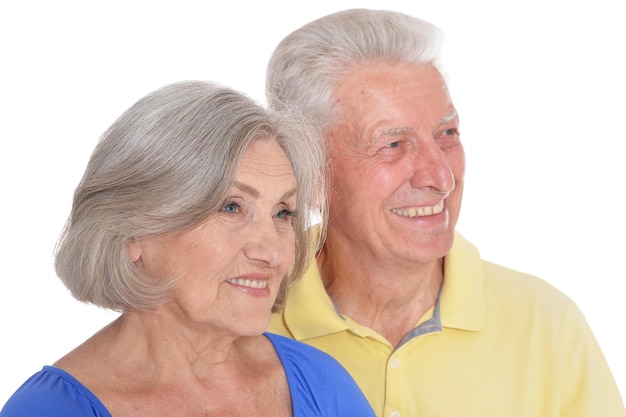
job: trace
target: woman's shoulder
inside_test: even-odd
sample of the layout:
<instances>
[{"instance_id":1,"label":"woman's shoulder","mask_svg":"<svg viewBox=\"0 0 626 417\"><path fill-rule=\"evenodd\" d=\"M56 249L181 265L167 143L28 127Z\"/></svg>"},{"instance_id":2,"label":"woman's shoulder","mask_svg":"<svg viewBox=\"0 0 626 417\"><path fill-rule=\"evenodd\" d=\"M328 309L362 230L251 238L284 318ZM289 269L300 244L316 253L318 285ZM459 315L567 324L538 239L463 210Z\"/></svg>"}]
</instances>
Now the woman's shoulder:
<instances>
[{"instance_id":1,"label":"woman's shoulder","mask_svg":"<svg viewBox=\"0 0 626 417\"><path fill-rule=\"evenodd\" d=\"M330 355L313 347L286 337L270 333L264 333L273 345L281 361L288 380L294 406L294 415L321 416L340 416L344 417L353 416L366 417L375 416L369 404L355 382L347 371Z\"/></svg>"},{"instance_id":2,"label":"woman's shoulder","mask_svg":"<svg viewBox=\"0 0 626 417\"><path fill-rule=\"evenodd\" d=\"M332 356L314 347L284 336L271 333L267 333L265 334L272 343L279 356L284 363L284 358L288 358L302 364L308 364L317 367L321 365L337 366L343 368Z\"/></svg>"},{"instance_id":3,"label":"woman's shoulder","mask_svg":"<svg viewBox=\"0 0 626 417\"><path fill-rule=\"evenodd\" d=\"M61 416L65 417L80 416L111 417L106 409L96 396L71 375L60 368L45 365L42 370L30 377L9 399L0 413L1 417L26 416L43 416L50 417Z\"/></svg>"}]
</instances>

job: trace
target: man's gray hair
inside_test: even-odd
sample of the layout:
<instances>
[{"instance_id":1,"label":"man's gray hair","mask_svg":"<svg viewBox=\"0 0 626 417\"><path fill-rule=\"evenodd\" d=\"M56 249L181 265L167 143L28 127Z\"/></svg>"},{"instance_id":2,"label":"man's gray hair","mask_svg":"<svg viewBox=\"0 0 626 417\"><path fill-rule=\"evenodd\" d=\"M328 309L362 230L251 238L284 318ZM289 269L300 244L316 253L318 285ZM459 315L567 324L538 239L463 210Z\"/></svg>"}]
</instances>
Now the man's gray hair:
<instances>
[{"instance_id":1,"label":"man's gray hair","mask_svg":"<svg viewBox=\"0 0 626 417\"><path fill-rule=\"evenodd\" d=\"M351 9L334 13L315 20L294 31L281 41L270 58L266 74L266 98L270 107L277 109L296 108L314 121L324 134L329 125L338 117L334 103L333 92L339 79L357 66L366 65L373 62L395 63L400 62L418 65L433 64L441 70L440 64L443 34L437 27L423 20L399 12L383 10Z\"/></svg>"}]
</instances>

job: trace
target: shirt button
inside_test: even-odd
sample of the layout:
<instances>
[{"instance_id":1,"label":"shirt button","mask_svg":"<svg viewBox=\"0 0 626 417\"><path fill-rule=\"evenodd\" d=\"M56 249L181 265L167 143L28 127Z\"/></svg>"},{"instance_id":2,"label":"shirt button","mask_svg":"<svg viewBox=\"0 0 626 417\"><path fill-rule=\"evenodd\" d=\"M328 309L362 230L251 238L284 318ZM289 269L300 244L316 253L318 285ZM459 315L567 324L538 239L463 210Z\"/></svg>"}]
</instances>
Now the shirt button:
<instances>
[{"instance_id":1,"label":"shirt button","mask_svg":"<svg viewBox=\"0 0 626 417\"><path fill-rule=\"evenodd\" d=\"M393 357L390 362L391 367L395 369L396 368L399 366L399 359L397 357ZM394 416L392 417L396 417L398 416Z\"/></svg>"},{"instance_id":2,"label":"shirt button","mask_svg":"<svg viewBox=\"0 0 626 417\"><path fill-rule=\"evenodd\" d=\"M390 417L400 417L400 412L398 411L394 411L390 413Z\"/></svg>"}]
</instances>

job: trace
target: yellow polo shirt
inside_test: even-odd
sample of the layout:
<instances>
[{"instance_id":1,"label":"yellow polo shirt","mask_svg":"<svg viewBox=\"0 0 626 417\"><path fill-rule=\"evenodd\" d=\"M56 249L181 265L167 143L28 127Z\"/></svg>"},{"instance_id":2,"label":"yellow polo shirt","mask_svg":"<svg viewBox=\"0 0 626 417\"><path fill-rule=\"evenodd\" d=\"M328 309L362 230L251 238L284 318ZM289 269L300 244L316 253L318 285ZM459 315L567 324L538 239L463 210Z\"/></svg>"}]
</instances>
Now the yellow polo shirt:
<instances>
[{"instance_id":1,"label":"yellow polo shirt","mask_svg":"<svg viewBox=\"0 0 626 417\"><path fill-rule=\"evenodd\" d=\"M471 417L626 416L626 412L615 382L601 351L581 312L571 300L542 280L481 260L477 249L457 233L453 249L446 258L444 283L437 303L421 320L397 349L374 331L340 315L325 291L315 264L291 291L282 313L273 316L269 331L288 336L318 348L332 355L349 371L368 399L377 415L388 417Z\"/></svg>"}]
</instances>

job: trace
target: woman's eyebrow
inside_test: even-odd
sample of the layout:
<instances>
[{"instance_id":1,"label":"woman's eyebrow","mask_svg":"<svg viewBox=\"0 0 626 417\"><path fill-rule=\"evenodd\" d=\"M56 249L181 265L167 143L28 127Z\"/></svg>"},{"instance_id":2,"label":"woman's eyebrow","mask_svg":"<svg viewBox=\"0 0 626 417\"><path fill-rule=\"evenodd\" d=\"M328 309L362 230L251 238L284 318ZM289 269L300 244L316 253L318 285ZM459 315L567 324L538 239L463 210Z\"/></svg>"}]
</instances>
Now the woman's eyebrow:
<instances>
[{"instance_id":1,"label":"woman's eyebrow","mask_svg":"<svg viewBox=\"0 0 626 417\"><path fill-rule=\"evenodd\" d=\"M236 181L235 182L233 186L243 192L255 198L259 198L260 194L255 188L243 183Z\"/></svg>"},{"instance_id":2,"label":"woman's eyebrow","mask_svg":"<svg viewBox=\"0 0 626 417\"><path fill-rule=\"evenodd\" d=\"M259 198L260 194L258 190L251 186L241 182L235 181L234 187L247 194L255 198ZM281 197L281 200L287 199L291 197L297 193L297 188L295 187L285 192Z\"/></svg>"}]
</instances>

